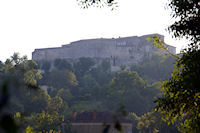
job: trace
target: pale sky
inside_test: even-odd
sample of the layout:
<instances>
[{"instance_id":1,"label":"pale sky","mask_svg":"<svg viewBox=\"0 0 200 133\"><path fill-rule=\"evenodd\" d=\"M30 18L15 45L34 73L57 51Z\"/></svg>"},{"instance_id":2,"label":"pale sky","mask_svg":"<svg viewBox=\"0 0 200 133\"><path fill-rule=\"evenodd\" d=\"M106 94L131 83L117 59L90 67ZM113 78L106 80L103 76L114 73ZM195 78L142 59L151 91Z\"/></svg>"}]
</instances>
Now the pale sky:
<instances>
[{"instance_id":1,"label":"pale sky","mask_svg":"<svg viewBox=\"0 0 200 133\"><path fill-rule=\"evenodd\" d=\"M83 39L100 38L105 38L133 36L139 36L147 34L157 33L165 35L165 42L170 45L176 46L178 52L186 44L186 40L176 41L171 38L166 29L173 21L170 16L170 11L165 9L166 0L119 0L119 7L113 11L108 8L95 8L83 9L77 4L77 0L0 0L0 60L5 61L5 59L11 56L14 52L18 52L22 55L27 55L30 60L31 58L31 53L37 48L58 47L64 44Z\"/></svg>"}]
</instances>

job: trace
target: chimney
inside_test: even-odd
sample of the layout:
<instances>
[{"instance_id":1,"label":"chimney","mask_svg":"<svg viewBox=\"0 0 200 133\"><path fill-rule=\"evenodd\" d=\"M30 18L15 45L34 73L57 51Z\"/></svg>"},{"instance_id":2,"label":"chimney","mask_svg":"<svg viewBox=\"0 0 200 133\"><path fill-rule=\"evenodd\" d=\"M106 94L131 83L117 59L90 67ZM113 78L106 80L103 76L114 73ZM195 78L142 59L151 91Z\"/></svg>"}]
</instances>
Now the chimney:
<instances>
[{"instance_id":1,"label":"chimney","mask_svg":"<svg viewBox=\"0 0 200 133\"><path fill-rule=\"evenodd\" d=\"M96 112L98 111L94 110L93 113L93 119L96 119Z\"/></svg>"},{"instance_id":2,"label":"chimney","mask_svg":"<svg viewBox=\"0 0 200 133\"><path fill-rule=\"evenodd\" d=\"M75 110L73 113L73 117L72 115L73 119L76 119L77 113Z\"/></svg>"}]
</instances>

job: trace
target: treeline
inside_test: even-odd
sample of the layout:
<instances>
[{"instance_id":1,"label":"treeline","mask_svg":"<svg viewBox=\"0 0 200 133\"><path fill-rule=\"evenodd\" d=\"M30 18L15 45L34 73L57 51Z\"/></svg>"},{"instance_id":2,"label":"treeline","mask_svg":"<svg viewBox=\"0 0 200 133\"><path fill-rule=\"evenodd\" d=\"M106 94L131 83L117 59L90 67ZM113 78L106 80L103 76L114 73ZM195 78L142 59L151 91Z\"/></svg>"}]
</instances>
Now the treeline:
<instances>
[{"instance_id":1,"label":"treeline","mask_svg":"<svg viewBox=\"0 0 200 133\"><path fill-rule=\"evenodd\" d=\"M4 108L4 112L13 115L15 120L20 128L20 132L28 130L33 130L37 132L42 131L58 130L62 131L73 132L68 124L63 127L59 126L66 120L66 118L71 116L73 111L81 112L95 109L98 111L109 111L114 112L123 104L129 115L126 117L133 121L134 125L134 132L154 132L159 130L164 133L168 131L172 132L176 132L173 127L168 128L166 124L162 122L160 122L161 118L160 114L151 112L155 105L154 103L155 97L160 96L160 86L158 81L166 79L170 77L170 73L173 69L174 58L156 54L150 57L146 57L143 61L136 65L132 65L127 71L125 67L121 67L122 71L115 72L111 71L111 65L108 59L103 60L97 64L93 59L83 57L73 63L63 59L57 59L52 62L46 61L34 62L36 61L29 60L25 57L21 57L17 54L15 54L4 63L1 63L1 70L0 74L1 78L1 85L3 85L5 81L9 81L9 103ZM15 80L8 80L11 78L9 77L17 79Z\"/></svg>"}]
</instances>

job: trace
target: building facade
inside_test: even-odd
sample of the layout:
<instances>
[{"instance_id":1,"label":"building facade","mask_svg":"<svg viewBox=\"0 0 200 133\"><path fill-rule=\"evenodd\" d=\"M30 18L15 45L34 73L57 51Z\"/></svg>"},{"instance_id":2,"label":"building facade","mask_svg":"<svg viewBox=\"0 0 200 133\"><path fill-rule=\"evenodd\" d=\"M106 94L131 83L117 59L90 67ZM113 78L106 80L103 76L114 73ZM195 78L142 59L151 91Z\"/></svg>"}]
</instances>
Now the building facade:
<instances>
[{"instance_id":1,"label":"building facade","mask_svg":"<svg viewBox=\"0 0 200 133\"><path fill-rule=\"evenodd\" d=\"M116 122L119 122L121 126L122 130L122 133L132 133L132 129L133 123L129 120L125 119L124 117L116 116L109 112L98 112L95 110L92 112L83 112L79 114L74 113L72 118L67 119L71 124L72 125L72 129L78 133L102 133L106 131L108 131L108 133L120 133L115 127Z\"/></svg>"},{"instance_id":2,"label":"building facade","mask_svg":"<svg viewBox=\"0 0 200 133\"><path fill-rule=\"evenodd\" d=\"M112 63L112 65L120 66L121 65L130 65L135 64L142 60L145 56L150 56L154 53L157 52L161 53L165 53L166 51L160 49L155 47L152 42L147 42L146 38L154 35L145 35L140 37L136 36L119 38L106 39L104 38L96 39L92 39L76 41L66 45L62 45L62 47L49 48L37 49L32 53L32 59L37 61L44 60L52 61L58 58L62 59L71 60L76 60L82 57L88 57L99 60L104 59L109 59ZM165 45L168 47L168 51L173 54L176 54L176 48L172 46L168 45ZM160 35L159 36L164 42L164 36Z\"/></svg>"}]
</instances>

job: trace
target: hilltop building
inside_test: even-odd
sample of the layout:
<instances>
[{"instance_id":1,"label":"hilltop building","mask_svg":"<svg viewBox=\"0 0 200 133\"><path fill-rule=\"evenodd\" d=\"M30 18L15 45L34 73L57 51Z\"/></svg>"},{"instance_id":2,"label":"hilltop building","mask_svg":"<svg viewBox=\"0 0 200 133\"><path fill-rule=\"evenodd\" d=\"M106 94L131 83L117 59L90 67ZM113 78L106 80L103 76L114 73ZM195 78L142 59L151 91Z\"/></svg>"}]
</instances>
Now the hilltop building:
<instances>
[{"instance_id":1,"label":"hilltop building","mask_svg":"<svg viewBox=\"0 0 200 133\"><path fill-rule=\"evenodd\" d=\"M150 36L153 36L153 34L151 35L146 35L138 37L139 36L126 37L118 38L104 39L106 38L95 39L91 39L83 40L72 42L69 44L63 45L60 47L49 48L37 49L32 53L32 59L37 61L44 60L53 61L58 58L73 61L77 60L82 57L89 57L97 60L108 59L109 59L112 65L112 66L129 65L135 64L139 62L146 56L150 56L154 53L157 52L161 53L165 53L166 51L160 49L153 46L152 42L149 42L145 39ZM176 52L176 48L172 46L166 44L170 53L175 54ZM159 35L159 36L164 42L164 37L163 35Z\"/></svg>"}]
</instances>

